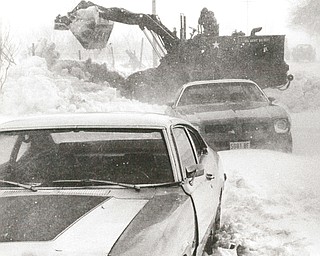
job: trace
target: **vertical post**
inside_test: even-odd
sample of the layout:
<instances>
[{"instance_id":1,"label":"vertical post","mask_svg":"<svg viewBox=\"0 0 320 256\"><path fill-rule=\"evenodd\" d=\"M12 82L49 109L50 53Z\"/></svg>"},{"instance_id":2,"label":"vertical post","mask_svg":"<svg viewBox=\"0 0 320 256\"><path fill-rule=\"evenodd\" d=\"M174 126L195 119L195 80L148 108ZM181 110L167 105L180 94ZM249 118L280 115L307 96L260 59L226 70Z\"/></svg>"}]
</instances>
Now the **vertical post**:
<instances>
[{"instance_id":1,"label":"vertical post","mask_svg":"<svg viewBox=\"0 0 320 256\"><path fill-rule=\"evenodd\" d=\"M156 67L157 65L157 55L155 50L153 50L153 67ZM156 0L152 0L152 14L155 15L156 15ZM158 47L156 45L155 37L153 40L153 43L154 47Z\"/></svg>"},{"instance_id":2,"label":"vertical post","mask_svg":"<svg viewBox=\"0 0 320 256\"><path fill-rule=\"evenodd\" d=\"M115 66L115 60L113 47L110 43L110 45L111 49L110 47L112 59L112 66L114 70Z\"/></svg>"},{"instance_id":3,"label":"vertical post","mask_svg":"<svg viewBox=\"0 0 320 256\"><path fill-rule=\"evenodd\" d=\"M183 36L184 32L183 31L183 15L181 12L180 17L180 39L184 39Z\"/></svg>"},{"instance_id":4,"label":"vertical post","mask_svg":"<svg viewBox=\"0 0 320 256\"><path fill-rule=\"evenodd\" d=\"M185 40L186 38L186 17L182 12L180 15L180 39Z\"/></svg>"},{"instance_id":5,"label":"vertical post","mask_svg":"<svg viewBox=\"0 0 320 256\"><path fill-rule=\"evenodd\" d=\"M32 56L35 56L35 45L36 44L32 43Z\"/></svg>"},{"instance_id":6,"label":"vertical post","mask_svg":"<svg viewBox=\"0 0 320 256\"><path fill-rule=\"evenodd\" d=\"M2 19L0 16L0 69L2 65L1 61L2 61L3 42L2 33Z\"/></svg>"},{"instance_id":7,"label":"vertical post","mask_svg":"<svg viewBox=\"0 0 320 256\"><path fill-rule=\"evenodd\" d=\"M139 59L140 63L140 68L142 68L142 63L143 49L143 45L144 39L142 38L141 42L140 57L140 61Z\"/></svg>"},{"instance_id":8,"label":"vertical post","mask_svg":"<svg viewBox=\"0 0 320 256\"><path fill-rule=\"evenodd\" d=\"M186 17L184 14L183 19L184 26L183 24L184 28L184 38L185 40L187 36L186 35Z\"/></svg>"},{"instance_id":9,"label":"vertical post","mask_svg":"<svg viewBox=\"0 0 320 256\"><path fill-rule=\"evenodd\" d=\"M81 59L81 50L78 50L78 57L80 61Z\"/></svg>"},{"instance_id":10,"label":"vertical post","mask_svg":"<svg viewBox=\"0 0 320 256\"><path fill-rule=\"evenodd\" d=\"M247 13L247 17L246 21L247 25L246 23L247 27L247 33L249 36L249 0L246 0L247 10L246 9Z\"/></svg>"},{"instance_id":11,"label":"vertical post","mask_svg":"<svg viewBox=\"0 0 320 256\"><path fill-rule=\"evenodd\" d=\"M2 19L0 15L0 90L2 94L2 89L4 85L6 79L6 75L4 73L5 67L3 67L3 56L2 58L3 54L3 46L2 29Z\"/></svg>"}]
</instances>

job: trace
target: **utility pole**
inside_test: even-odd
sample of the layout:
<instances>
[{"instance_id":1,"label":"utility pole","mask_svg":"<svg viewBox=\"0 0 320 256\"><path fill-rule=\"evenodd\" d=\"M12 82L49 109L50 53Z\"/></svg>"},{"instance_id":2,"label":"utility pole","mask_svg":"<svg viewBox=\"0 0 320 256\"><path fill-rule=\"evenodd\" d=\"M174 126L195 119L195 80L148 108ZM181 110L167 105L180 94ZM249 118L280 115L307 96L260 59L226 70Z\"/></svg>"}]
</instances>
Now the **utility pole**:
<instances>
[{"instance_id":1,"label":"utility pole","mask_svg":"<svg viewBox=\"0 0 320 256\"><path fill-rule=\"evenodd\" d=\"M246 23L247 29L247 34L249 34L249 24L248 26L249 22L249 0L246 0L246 10L247 16L246 21L247 25Z\"/></svg>"},{"instance_id":2,"label":"utility pole","mask_svg":"<svg viewBox=\"0 0 320 256\"><path fill-rule=\"evenodd\" d=\"M153 50L153 67L156 67L158 63L157 59L157 55L155 50ZM152 0L152 14L155 15L156 15L156 0ZM153 43L154 47L157 47L157 44L155 38L153 38Z\"/></svg>"},{"instance_id":3,"label":"utility pole","mask_svg":"<svg viewBox=\"0 0 320 256\"><path fill-rule=\"evenodd\" d=\"M142 64L143 50L143 45L144 41L142 37L141 43L140 56L140 61L139 59L140 65L139 69L140 68L142 68Z\"/></svg>"},{"instance_id":4,"label":"utility pole","mask_svg":"<svg viewBox=\"0 0 320 256\"><path fill-rule=\"evenodd\" d=\"M2 62L1 64L2 60L2 55L3 45L2 30L2 19L0 16L0 68L1 70Z\"/></svg>"},{"instance_id":5,"label":"utility pole","mask_svg":"<svg viewBox=\"0 0 320 256\"><path fill-rule=\"evenodd\" d=\"M249 28L249 4L255 2L255 0L244 0L246 1L242 1L246 3L246 26L247 34L250 35L250 31L251 31Z\"/></svg>"}]
</instances>

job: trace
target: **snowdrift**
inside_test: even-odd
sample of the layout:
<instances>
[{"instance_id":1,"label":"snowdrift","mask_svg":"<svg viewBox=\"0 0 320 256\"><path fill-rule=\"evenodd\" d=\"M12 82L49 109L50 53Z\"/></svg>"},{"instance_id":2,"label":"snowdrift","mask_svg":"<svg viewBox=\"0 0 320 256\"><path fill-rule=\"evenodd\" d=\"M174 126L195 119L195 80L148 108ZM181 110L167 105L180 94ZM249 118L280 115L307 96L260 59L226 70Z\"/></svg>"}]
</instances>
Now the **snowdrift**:
<instances>
[{"instance_id":1,"label":"snowdrift","mask_svg":"<svg viewBox=\"0 0 320 256\"><path fill-rule=\"evenodd\" d=\"M223 151L219 153L223 160L225 171L228 178L222 207L223 227L219 234L219 242L222 247L227 247L229 243L241 244L245 248L242 255L319 255L320 227L320 218L319 214L320 208L320 189L318 185L320 178L320 172L316 171L320 163L319 158L305 158L299 156L264 150L239 150L237 151Z\"/></svg>"},{"instance_id":2,"label":"snowdrift","mask_svg":"<svg viewBox=\"0 0 320 256\"><path fill-rule=\"evenodd\" d=\"M163 113L165 108L164 106L153 105L141 103L137 101L127 99L121 96L118 91L107 83L99 84L85 81L69 74L68 70L62 67L60 71L61 75L48 70L45 59L38 57L33 57L23 61L17 66L10 69L10 73L7 81L4 87L0 100L0 113L4 115L20 115L46 113L69 112L98 112L121 111L135 111Z\"/></svg>"}]
</instances>

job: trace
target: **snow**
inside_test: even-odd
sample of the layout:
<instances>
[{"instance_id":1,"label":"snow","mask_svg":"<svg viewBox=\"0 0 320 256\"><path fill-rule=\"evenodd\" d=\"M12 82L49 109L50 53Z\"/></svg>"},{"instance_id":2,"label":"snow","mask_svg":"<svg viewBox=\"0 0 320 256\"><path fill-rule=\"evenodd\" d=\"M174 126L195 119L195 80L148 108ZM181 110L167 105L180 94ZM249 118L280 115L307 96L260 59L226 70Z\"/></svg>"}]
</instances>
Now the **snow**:
<instances>
[{"instance_id":1,"label":"snow","mask_svg":"<svg viewBox=\"0 0 320 256\"><path fill-rule=\"evenodd\" d=\"M320 203L318 199L320 195L320 189L318 185L320 178L320 174L317 170L320 159L264 150L240 150L236 151L226 151L220 152L228 179L222 209L223 220L224 226L220 236L228 241L243 245L247 248L247 255L318 255L320 236Z\"/></svg>"},{"instance_id":2,"label":"snow","mask_svg":"<svg viewBox=\"0 0 320 256\"><path fill-rule=\"evenodd\" d=\"M45 60L39 57L32 57L22 61L19 65L10 69L10 73L7 81L3 89L3 93L0 97L0 113L4 115L25 115L46 113L69 112L98 112L121 111L138 111L163 113L166 106L151 105L120 97L116 89L111 87L107 83L102 85L86 82L75 77L70 76L66 74L65 76L58 75L48 70Z\"/></svg>"},{"instance_id":3,"label":"snow","mask_svg":"<svg viewBox=\"0 0 320 256\"><path fill-rule=\"evenodd\" d=\"M293 154L288 154L265 150L248 150L226 151L219 152L228 178L226 184L222 208L222 228L219 234L219 243L221 247L214 255L236 255L235 250L222 249L233 243L242 246L242 255L309 255L313 256L320 255L320 188L319 184L320 178L319 166L320 138L320 113L319 109L320 95L319 76L316 68L310 68L307 73L301 72L304 67L293 64L297 69L298 77L287 92L274 91L270 90L268 92L287 104L292 115L294 148ZM166 106L150 105L121 97L116 89L111 87L106 83L102 85L92 84L66 74L59 75L48 70L44 59L39 57L32 57L22 61L10 70L9 76L0 96L0 121L5 120L17 115L23 115L64 112L82 112L135 111L164 113Z\"/></svg>"}]
</instances>

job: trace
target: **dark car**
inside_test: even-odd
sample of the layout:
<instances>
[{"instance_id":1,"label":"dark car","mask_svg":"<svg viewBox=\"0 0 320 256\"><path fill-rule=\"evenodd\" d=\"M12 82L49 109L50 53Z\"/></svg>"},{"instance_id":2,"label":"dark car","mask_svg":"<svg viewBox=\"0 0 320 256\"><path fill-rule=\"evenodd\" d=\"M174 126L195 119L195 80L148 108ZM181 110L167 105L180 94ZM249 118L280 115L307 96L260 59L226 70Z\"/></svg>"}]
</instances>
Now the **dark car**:
<instances>
[{"instance_id":1,"label":"dark car","mask_svg":"<svg viewBox=\"0 0 320 256\"><path fill-rule=\"evenodd\" d=\"M118 113L99 113L43 116L20 119L5 123L0 126L0 254L8 256L77 256L81 255L94 256L187 255L202 255L204 251L210 253L215 230L219 228L221 209L221 199L225 178L218 154L209 147L191 124L183 120L158 114Z\"/></svg>"},{"instance_id":2,"label":"dark car","mask_svg":"<svg viewBox=\"0 0 320 256\"><path fill-rule=\"evenodd\" d=\"M257 148L262 148L278 150L286 152L292 152L292 142L290 117L285 109L275 104L265 94L257 84L252 81L241 79L224 79L220 80L198 81L183 85L178 95L174 102L169 109L169 113L187 120L196 126L209 145L218 150Z\"/></svg>"},{"instance_id":3,"label":"dark car","mask_svg":"<svg viewBox=\"0 0 320 256\"><path fill-rule=\"evenodd\" d=\"M292 57L294 61L309 61L311 62L315 61L316 57L316 51L314 47L312 45L308 44L298 44L297 46L293 48L292 53Z\"/></svg>"}]
</instances>

